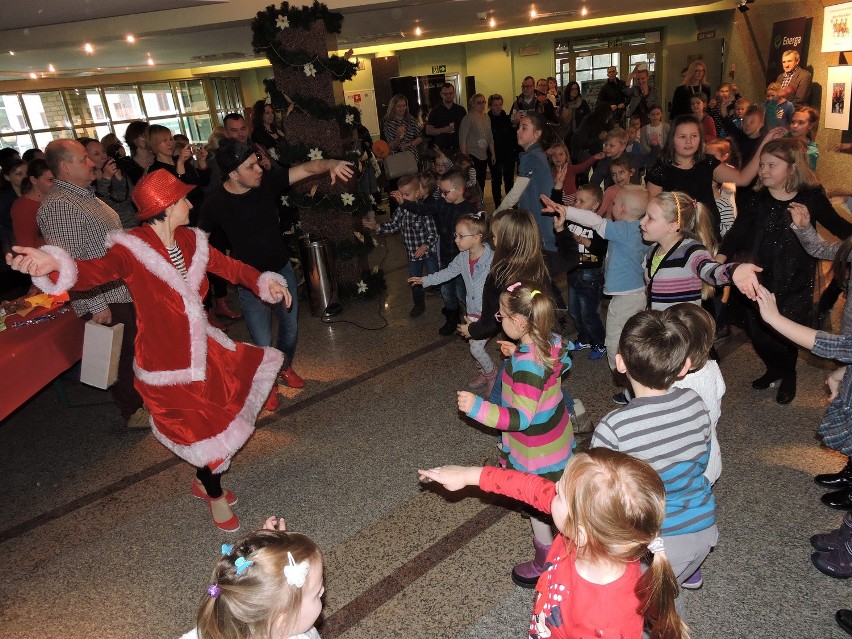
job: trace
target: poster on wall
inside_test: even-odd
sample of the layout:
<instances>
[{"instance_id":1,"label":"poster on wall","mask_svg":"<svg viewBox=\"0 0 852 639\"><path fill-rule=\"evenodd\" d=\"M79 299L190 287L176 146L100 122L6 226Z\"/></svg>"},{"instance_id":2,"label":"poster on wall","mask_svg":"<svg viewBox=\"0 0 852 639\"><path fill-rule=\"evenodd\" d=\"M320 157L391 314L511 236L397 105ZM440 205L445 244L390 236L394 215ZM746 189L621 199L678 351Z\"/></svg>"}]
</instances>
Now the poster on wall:
<instances>
[{"instance_id":1,"label":"poster on wall","mask_svg":"<svg viewBox=\"0 0 852 639\"><path fill-rule=\"evenodd\" d=\"M791 50L798 52L800 56L799 66L805 68L807 64L807 55L812 19L805 17L775 22L773 26L772 37L770 44L767 63L766 78L767 84L775 81L782 72L782 57L784 52Z\"/></svg>"},{"instance_id":2,"label":"poster on wall","mask_svg":"<svg viewBox=\"0 0 852 639\"><path fill-rule=\"evenodd\" d=\"M841 4L825 7L824 12L822 52L837 52L852 51L852 1Z\"/></svg>"},{"instance_id":3,"label":"poster on wall","mask_svg":"<svg viewBox=\"0 0 852 639\"><path fill-rule=\"evenodd\" d=\"M852 97L852 66L834 66L828 68L825 96L826 95L824 108L825 126L832 129L847 130L850 122L850 97Z\"/></svg>"}]
</instances>

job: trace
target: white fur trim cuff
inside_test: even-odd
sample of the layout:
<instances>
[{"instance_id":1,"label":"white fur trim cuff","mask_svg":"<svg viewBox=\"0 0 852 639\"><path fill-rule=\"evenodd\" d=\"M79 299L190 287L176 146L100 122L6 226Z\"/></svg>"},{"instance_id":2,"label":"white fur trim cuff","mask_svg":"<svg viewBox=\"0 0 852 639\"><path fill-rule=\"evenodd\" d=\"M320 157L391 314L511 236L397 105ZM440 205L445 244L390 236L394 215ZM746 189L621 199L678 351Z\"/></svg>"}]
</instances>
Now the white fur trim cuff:
<instances>
[{"instance_id":1,"label":"white fur trim cuff","mask_svg":"<svg viewBox=\"0 0 852 639\"><path fill-rule=\"evenodd\" d=\"M258 292L261 300L267 303L274 304L279 301L272 298L269 292L269 286L270 282L276 282L286 288L288 287L287 283L284 277L277 273L268 271L260 274L257 281Z\"/></svg>"},{"instance_id":2,"label":"white fur trim cuff","mask_svg":"<svg viewBox=\"0 0 852 639\"><path fill-rule=\"evenodd\" d=\"M58 260L59 266L58 270L59 276L56 282L52 282L49 276L40 276L32 278L34 284L45 293L53 295L59 294L67 291L73 287L76 283L78 278L78 272L77 265L68 253L60 247L52 245L45 245L40 248Z\"/></svg>"}]
</instances>

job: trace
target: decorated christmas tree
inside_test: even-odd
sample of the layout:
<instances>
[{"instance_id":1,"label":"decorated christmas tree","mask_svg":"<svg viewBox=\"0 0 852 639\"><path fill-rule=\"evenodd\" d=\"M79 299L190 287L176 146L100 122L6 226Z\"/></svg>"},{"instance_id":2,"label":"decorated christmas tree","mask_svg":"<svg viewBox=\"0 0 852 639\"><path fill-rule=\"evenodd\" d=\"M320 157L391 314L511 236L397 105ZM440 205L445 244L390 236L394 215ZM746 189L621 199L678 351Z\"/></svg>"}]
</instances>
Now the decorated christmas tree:
<instances>
[{"instance_id":1,"label":"decorated christmas tree","mask_svg":"<svg viewBox=\"0 0 852 639\"><path fill-rule=\"evenodd\" d=\"M281 126L286 135L287 147L277 158L284 165L294 165L314 159L344 159L354 162L357 174L360 169L359 153L343 140L351 140L353 127L360 124L360 112L357 108L338 103L343 98L341 83L354 77L358 66L347 58L328 54L330 41L336 47L335 34L340 33L343 17L316 1L312 6L292 7L284 1L279 7L271 6L258 13L252 24L254 51L266 55L273 67L274 78L265 82L269 102L281 115ZM284 202L300 210L301 232L329 240L335 250L340 291L369 297L385 288L381 272L369 270L366 256L374 248L375 242L361 224L361 219L370 209L373 203L371 195L357 193L356 180L332 185L327 175L294 185Z\"/></svg>"}]
</instances>

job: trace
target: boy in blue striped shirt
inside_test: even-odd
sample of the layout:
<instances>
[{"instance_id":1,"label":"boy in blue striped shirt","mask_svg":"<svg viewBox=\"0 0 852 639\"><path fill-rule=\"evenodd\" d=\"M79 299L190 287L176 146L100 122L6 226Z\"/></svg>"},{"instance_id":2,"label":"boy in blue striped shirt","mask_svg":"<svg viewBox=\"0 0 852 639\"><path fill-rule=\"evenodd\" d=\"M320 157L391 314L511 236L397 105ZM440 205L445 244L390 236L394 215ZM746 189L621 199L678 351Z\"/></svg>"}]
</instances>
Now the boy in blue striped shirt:
<instances>
[{"instance_id":1,"label":"boy in blue striped shirt","mask_svg":"<svg viewBox=\"0 0 852 639\"><path fill-rule=\"evenodd\" d=\"M690 336L686 326L668 311L645 310L628 319L620 338L616 362L617 370L626 375L632 387L634 396L627 405L611 412L603 418L594 431L591 447L605 447L627 453L650 464L660 475L666 489L666 515L661 532L667 556L680 585L689 580L693 588L701 586L698 570L717 540L715 500L711 485L704 475L709 460L711 429L709 411L694 390L671 388L675 379L685 375L692 365L688 357ZM679 614L683 615L683 600L679 596L676 602ZM690 579L696 572L698 578Z\"/></svg>"}]
</instances>

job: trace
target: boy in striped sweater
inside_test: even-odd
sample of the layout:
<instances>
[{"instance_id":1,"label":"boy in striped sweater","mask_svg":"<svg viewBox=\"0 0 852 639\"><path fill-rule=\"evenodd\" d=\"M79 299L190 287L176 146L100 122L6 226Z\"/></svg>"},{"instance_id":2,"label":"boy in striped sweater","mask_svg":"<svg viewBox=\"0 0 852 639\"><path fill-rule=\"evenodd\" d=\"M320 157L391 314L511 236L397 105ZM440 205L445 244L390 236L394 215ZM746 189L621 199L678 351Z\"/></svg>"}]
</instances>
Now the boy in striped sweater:
<instances>
[{"instance_id":1,"label":"boy in striped sweater","mask_svg":"<svg viewBox=\"0 0 852 639\"><path fill-rule=\"evenodd\" d=\"M711 485L704 475L710 455L711 427L709 412L698 394L690 389L671 388L674 381L689 371L691 363L688 357L690 336L687 327L669 311L646 310L634 315L625 325L620 338L616 364L618 371L626 375L631 384L634 396L627 405L606 415L594 430L591 447L604 447L627 453L650 464L660 475L666 489L666 515L661 532L667 556L680 585L696 573L718 539L714 496ZM700 574L685 587L700 587ZM679 614L683 615L683 601L680 596L676 602Z\"/></svg>"}]
</instances>

